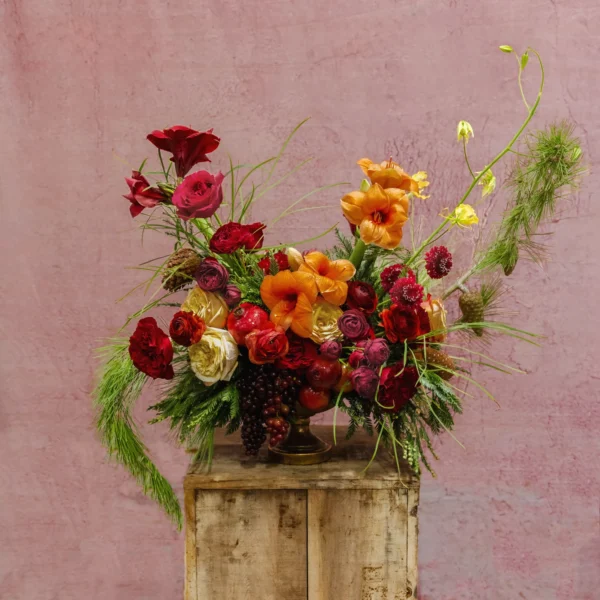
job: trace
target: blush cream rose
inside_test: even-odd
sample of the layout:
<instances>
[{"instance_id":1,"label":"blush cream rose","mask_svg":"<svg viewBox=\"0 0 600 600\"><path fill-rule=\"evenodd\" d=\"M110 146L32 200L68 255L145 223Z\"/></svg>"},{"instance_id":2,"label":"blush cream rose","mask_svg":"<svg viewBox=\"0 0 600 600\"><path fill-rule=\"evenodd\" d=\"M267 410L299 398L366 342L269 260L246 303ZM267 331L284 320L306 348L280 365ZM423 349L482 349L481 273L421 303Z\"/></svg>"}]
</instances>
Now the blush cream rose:
<instances>
[{"instance_id":1,"label":"blush cream rose","mask_svg":"<svg viewBox=\"0 0 600 600\"><path fill-rule=\"evenodd\" d=\"M230 333L226 330L208 327L205 332L200 342L189 347L189 355L191 368L197 377L206 385L211 385L219 381L229 381L237 366L239 353L237 344Z\"/></svg>"}]
</instances>

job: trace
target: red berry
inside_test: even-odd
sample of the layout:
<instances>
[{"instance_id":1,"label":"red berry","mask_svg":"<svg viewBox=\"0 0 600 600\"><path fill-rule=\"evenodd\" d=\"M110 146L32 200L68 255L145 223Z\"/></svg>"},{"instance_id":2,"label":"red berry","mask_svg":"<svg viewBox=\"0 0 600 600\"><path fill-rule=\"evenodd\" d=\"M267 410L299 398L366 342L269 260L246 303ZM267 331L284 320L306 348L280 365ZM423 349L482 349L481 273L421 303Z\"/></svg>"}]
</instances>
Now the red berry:
<instances>
[{"instance_id":1,"label":"red berry","mask_svg":"<svg viewBox=\"0 0 600 600\"><path fill-rule=\"evenodd\" d=\"M322 389L328 389L334 386L339 380L342 374L342 368L340 363L336 360L330 360L323 358L316 358L308 369L306 375L307 381L312 387Z\"/></svg>"},{"instance_id":2,"label":"red berry","mask_svg":"<svg viewBox=\"0 0 600 600\"><path fill-rule=\"evenodd\" d=\"M245 338L247 334L256 329L263 329L269 322L269 315L262 308L250 303L241 303L238 307L229 314L227 321L227 328L230 333L238 345L245 345Z\"/></svg>"},{"instance_id":3,"label":"red berry","mask_svg":"<svg viewBox=\"0 0 600 600\"><path fill-rule=\"evenodd\" d=\"M330 399L330 394L329 390L321 389L316 389L308 385L301 388L298 401L301 405L309 410L316 411L323 410L329 405Z\"/></svg>"}]
</instances>

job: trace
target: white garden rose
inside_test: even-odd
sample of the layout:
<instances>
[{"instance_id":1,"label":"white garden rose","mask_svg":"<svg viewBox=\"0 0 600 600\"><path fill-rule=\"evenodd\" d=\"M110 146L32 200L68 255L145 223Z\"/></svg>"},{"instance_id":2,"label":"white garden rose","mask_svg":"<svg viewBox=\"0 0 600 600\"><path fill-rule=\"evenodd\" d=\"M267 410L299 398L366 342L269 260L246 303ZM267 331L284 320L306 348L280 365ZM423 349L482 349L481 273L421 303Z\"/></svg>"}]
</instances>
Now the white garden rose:
<instances>
[{"instance_id":1,"label":"white garden rose","mask_svg":"<svg viewBox=\"0 0 600 600\"><path fill-rule=\"evenodd\" d=\"M201 381L207 385L211 385L219 381L229 381L236 370L239 353L237 344L231 334L226 330L208 327L199 342L189 347L189 356L192 370Z\"/></svg>"}]
</instances>

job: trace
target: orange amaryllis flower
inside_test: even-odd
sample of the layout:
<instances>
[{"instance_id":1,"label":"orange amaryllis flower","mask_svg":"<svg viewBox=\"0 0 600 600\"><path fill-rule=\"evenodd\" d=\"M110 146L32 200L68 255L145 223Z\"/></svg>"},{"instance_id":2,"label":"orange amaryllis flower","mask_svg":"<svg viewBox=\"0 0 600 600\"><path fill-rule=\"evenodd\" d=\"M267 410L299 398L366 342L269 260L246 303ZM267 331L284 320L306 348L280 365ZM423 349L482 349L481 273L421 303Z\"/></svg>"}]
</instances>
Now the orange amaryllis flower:
<instances>
[{"instance_id":1,"label":"orange amaryllis flower","mask_svg":"<svg viewBox=\"0 0 600 600\"><path fill-rule=\"evenodd\" d=\"M394 249L399 245L402 238L402 228L408 217L409 200L405 191L397 188L383 189L381 185L375 183L365 192L355 191L348 194L342 198L341 203L343 214L351 224L359 226L361 240L367 244L371 243L386 249Z\"/></svg>"},{"instance_id":2,"label":"orange amaryllis flower","mask_svg":"<svg viewBox=\"0 0 600 600\"><path fill-rule=\"evenodd\" d=\"M357 162L363 171L369 178L372 184L378 183L383 189L392 188L398 188L410 193L425 200L429 196L421 195L420 191L429 185L426 172L421 171L411 176L406 173L398 164L391 160L385 161L378 164L367 158L363 158Z\"/></svg>"},{"instance_id":3,"label":"orange amaryllis flower","mask_svg":"<svg viewBox=\"0 0 600 600\"><path fill-rule=\"evenodd\" d=\"M304 255L304 261L299 267L299 272L310 273L314 275L316 284L320 293L326 301L337 306L343 304L346 300L348 286L346 282L354 276L356 269L350 261L346 260L335 260L331 261L321 252L314 251Z\"/></svg>"},{"instance_id":4,"label":"orange amaryllis flower","mask_svg":"<svg viewBox=\"0 0 600 600\"><path fill-rule=\"evenodd\" d=\"M261 297L266 306L270 309L270 320L285 329L289 328L300 337L309 338L312 332L312 309L317 297L318 293L314 275L304 272L284 270L279 272L275 276L267 275L262 282L260 289Z\"/></svg>"}]
</instances>

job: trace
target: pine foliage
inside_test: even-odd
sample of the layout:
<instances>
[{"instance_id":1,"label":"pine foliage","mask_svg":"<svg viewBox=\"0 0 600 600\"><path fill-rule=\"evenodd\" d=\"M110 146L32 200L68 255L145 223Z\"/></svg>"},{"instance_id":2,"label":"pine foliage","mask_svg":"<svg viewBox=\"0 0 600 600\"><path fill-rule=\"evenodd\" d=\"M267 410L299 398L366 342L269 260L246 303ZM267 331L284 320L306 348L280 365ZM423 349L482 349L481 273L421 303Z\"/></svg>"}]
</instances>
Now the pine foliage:
<instances>
[{"instance_id":1,"label":"pine foliage","mask_svg":"<svg viewBox=\"0 0 600 600\"><path fill-rule=\"evenodd\" d=\"M139 437L131 412L134 405L141 393L147 377L134 366L129 356L127 340L116 340L110 345L100 350L107 358L94 391L93 395L98 412L96 424L102 442L108 450L108 454L128 469L143 489L144 493L150 496L161 506L180 529L182 524L182 516L179 502L170 484L160 473L147 455L147 449Z\"/></svg>"}]
</instances>

